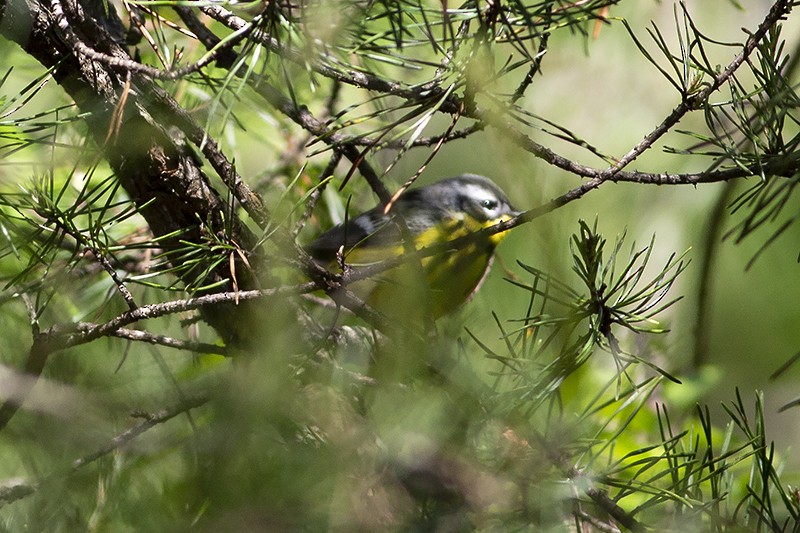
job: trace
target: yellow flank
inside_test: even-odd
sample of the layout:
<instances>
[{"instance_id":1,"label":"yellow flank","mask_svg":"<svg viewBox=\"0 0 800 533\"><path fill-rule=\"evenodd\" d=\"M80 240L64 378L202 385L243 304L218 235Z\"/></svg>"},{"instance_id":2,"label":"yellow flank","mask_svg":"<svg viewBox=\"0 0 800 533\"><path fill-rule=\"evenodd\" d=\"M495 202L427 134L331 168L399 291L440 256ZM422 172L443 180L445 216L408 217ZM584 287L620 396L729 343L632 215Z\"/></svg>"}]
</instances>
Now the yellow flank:
<instances>
[{"instance_id":1,"label":"yellow flank","mask_svg":"<svg viewBox=\"0 0 800 533\"><path fill-rule=\"evenodd\" d=\"M437 254L419 259L411 259L406 263L371 278L352 283L348 288L370 305L390 317L400 318L417 315L430 315L437 318L453 311L469 299L479 286L488 270L494 249L505 236L506 232L500 232L458 245L460 249L446 250ZM483 223L470 216L464 215L458 218L451 218L436 226L414 235L415 245L370 246L367 239L363 245L357 245L345 253L345 262L354 267L364 266L407 254L415 249L418 250L457 239L511 218L507 216Z\"/></svg>"}]
</instances>

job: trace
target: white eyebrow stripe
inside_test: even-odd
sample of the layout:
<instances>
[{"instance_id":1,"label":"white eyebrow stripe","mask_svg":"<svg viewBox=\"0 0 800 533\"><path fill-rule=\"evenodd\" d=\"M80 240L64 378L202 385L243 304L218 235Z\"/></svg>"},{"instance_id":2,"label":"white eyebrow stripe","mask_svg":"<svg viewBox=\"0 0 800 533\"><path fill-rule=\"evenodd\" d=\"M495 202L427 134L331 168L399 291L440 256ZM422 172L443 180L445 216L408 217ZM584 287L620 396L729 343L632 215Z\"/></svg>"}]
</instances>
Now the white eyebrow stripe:
<instances>
[{"instance_id":1,"label":"white eyebrow stripe","mask_svg":"<svg viewBox=\"0 0 800 533\"><path fill-rule=\"evenodd\" d=\"M491 199L498 200L496 194L490 190L484 187L477 184L466 184L463 189L465 196L476 200L483 199Z\"/></svg>"},{"instance_id":2,"label":"white eyebrow stripe","mask_svg":"<svg viewBox=\"0 0 800 533\"><path fill-rule=\"evenodd\" d=\"M484 187L470 183L464 189L464 194L472 198L480 198L486 196L490 196L494 197L494 195Z\"/></svg>"}]
</instances>

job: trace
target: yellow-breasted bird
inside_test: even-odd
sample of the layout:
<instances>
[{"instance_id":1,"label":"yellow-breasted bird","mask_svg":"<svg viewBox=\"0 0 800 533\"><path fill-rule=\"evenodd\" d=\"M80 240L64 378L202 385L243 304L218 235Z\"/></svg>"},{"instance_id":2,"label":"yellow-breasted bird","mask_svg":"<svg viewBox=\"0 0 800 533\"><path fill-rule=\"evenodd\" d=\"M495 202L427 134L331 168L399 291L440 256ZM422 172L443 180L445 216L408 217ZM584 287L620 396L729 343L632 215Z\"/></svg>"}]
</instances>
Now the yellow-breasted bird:
<instances>
[{"instance_id":1,"label":"yellow-breasted bird","mask_svg":"<svg viewBox=\"0 0 800 533\"><path fill-rule=\"evenodd\" d=\"M513 208L505 193L488 178L473 174L463 174L422 187L408 190L396 200L387 214L382 206L378 206L330 229L307 246L306 250L316 261L332 270L338 269L338 254L342 251L345 264L357 267L376 263L414 251L457 239L516 216L519 212ZM491 265L494 249L505 236L505 231L465 241L434 255L413 258L399 266L380 273L373 277L352 283L347 287L368 304L389 316L398 317L423 313L437 318L453 311L470 298L479 287Z\"/></svg>"}]
</instances>

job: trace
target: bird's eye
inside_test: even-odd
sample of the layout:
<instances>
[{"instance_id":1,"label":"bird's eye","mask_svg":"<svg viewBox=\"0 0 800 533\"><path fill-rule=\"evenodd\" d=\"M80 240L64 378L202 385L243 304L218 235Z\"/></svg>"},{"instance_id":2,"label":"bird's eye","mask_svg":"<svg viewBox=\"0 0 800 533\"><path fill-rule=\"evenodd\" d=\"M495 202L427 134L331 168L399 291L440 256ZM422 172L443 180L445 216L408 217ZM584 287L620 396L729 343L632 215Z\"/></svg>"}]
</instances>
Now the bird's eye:
<instances>
[{"instance_id":1,"label":"bird's eye","mask_svg":"<svg viewBox=\"0 0 800 533\"><path fill-rule=\"evenodd\" d=\"M486 199L481 201L481 206L484 208L488 210L494 210L498 207L498 203L496 200Z\"/></svg>"}]
</instances>

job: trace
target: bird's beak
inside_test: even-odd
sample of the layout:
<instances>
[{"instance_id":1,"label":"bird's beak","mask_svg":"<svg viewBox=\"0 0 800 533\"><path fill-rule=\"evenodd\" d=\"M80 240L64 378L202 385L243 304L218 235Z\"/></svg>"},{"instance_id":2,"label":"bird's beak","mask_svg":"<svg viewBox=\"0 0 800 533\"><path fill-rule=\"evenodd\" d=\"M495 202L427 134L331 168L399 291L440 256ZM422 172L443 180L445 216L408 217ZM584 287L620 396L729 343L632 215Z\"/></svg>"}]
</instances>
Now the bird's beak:
<instances>
[{"instance_id":1,"label":"bird's beak","mask_svg":"<svg viewBox=\"0 0 800 533\"><path fill-rule=\"evenodd\" d=\"M517 216L522 211L513 211L503 215L493 220L489 223L487 227L495 225L501 223L506 222ZM508 231L506 230L494 234L489 237L490 241L496 246L507 236Z\"/></svg>"}]
</instances>

